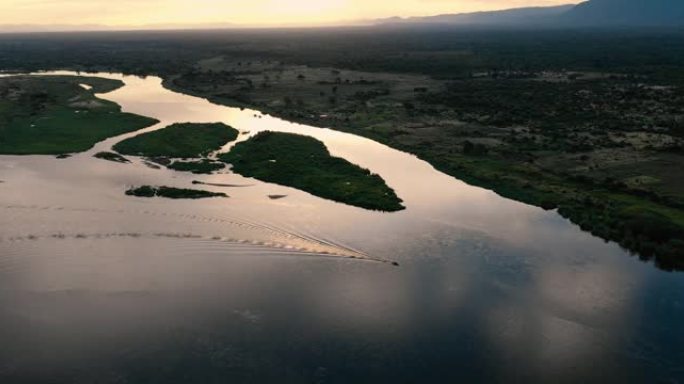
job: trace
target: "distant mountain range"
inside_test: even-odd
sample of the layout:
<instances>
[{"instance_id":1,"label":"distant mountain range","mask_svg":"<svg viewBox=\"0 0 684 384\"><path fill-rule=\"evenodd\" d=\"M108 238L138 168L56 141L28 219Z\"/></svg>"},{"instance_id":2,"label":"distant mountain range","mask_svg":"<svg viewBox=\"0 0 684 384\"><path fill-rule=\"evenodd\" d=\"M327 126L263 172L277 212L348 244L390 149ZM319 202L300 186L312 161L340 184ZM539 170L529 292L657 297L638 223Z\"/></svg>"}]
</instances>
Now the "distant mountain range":
<instances>
[{"instance_id":1,"label":"distant mountain range","mask_svg":"<svg viewBox=\"0 0 684 384\"><path fill-rule=\"evenodd\" d=\"M653 26L666 25L670 26L677 25L684 26L684 0L591 0L576 6L564 15L564 21L575 25L632 25Z\"/></svg>"},{"instance_id":2,"label":"distant mountain range","mask_svg":"<svg viewBox=\"0 0 684 384\"><path fill-rule=\"evenodd\" d=\"M362 21L337 25L439 25L536 27L578 27L657 26L684 26L684 0L589 0L580 3L546 7L532 7L483 12L438 15L434 16L402 18L398 17ZM158 24L135 26L125 28L101 25L0 25L0 33L15 32L98 31L109 31L125 29L169 30L212 29L241 28L250 26L226 23L216 23L212 24Z\"/></svg>"},{"instance_id":3,"label":"distant mountain range","mask_svg":"<svg viewBox=\"0 0 684 384\"><path fill-rule=\"evenodd\" d=\"M393 18L376 20L376 24L452 25L533 26L585 27L590 26L684 26L684 0L590 0L582 3L548 7L540 7L520 8L497 11L440 15L427 17Z\"/></svg>"},{"instance_id":4,"label":"distant mountain range","mask_svg":"<svg viewBox=\"0 0 684 384\"><path fill-rule=\"evenodd\" d=\"M548 7L537 7L519 8L495 11L468 13L435 15L437 16L403 18L398 17L376 20L377 24L443 24L466 25L494 25L519 24L533 22L537 23L553 17L558 17L572 10L577 5L573 4Z\"/></svg>"}]
</instances>

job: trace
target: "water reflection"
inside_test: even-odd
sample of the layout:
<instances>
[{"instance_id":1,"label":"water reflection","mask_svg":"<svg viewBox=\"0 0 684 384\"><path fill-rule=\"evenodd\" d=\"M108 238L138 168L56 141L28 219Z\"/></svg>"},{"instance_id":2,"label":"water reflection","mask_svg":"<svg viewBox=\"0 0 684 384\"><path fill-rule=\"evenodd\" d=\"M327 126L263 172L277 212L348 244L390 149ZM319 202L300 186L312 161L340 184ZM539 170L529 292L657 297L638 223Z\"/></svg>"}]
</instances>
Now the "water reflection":
<instances>
[{"instance_id":1,"label":"water reflection","mask_svg":"<svg viewBox=\"0 0 684 384\"><path fill-rule=\"evenodd\" d=\"M152 184L191 187L197 176L147 168L141 161L120 165L92 158L92 153L108 149L123 137L107 140L89 152L63 160L46 157L0 157L0 285L0 379L4 382L308 382L448 382L452 381L589 382L650 382L684 380L684 333L678 325L684 320L683 279L680 274L667 274L626 255L620 248L588 235L554 213L517 203L443 175L415 157L353 135L289 123L254 111L223 107L163 89L160 78L143 78L103 75L124 80L127 86L102 97L120 103L125 110L161 119L156 129L175 122L224 122L252 135L263 130L303 133L323 140L332 152L381 175L406 203L408 210L392 214L375 213L316 198L303 192L226 173L200 178L209 183L251 186L242 188L206 187L230 194L230 200L192 201L140 200L123 195L127 185ZM305 257L296 249L320 250L368 253L376 258L400 261L401 267L350 259ZM282 194L288 198L273 200L267 196Z\"/></svg>"}]
</instances>

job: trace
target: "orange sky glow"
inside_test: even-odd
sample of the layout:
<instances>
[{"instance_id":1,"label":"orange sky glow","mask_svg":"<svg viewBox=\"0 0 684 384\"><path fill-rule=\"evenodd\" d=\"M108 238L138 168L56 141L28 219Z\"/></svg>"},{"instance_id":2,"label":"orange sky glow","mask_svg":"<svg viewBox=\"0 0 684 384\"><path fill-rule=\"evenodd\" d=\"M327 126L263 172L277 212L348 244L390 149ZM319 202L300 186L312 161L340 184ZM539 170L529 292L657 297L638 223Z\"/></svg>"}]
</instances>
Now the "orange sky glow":
<instances>
[{"instance_id":1,"label":"orange sky glow","mask_svg":"<svg viewBox=\"0 0 684 384\"><path fill-rule=\"evenodd\" d=\"M570 3L574 0L116 0L0 0L0 25L100 25L118 28L166 25L211 25L228 24L242 26L280 26L341 24L353 21L394 16L419 16L532 6L546 6Z\"/></svg>"}]
</instances>

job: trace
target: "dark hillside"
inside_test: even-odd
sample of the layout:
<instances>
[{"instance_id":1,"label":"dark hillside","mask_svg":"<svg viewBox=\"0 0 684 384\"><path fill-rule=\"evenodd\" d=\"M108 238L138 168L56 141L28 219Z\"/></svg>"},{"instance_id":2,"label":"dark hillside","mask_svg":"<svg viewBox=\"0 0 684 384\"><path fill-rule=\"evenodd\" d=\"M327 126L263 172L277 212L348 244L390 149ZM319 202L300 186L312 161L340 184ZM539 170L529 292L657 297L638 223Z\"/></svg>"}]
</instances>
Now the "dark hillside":
<instances>
[{"instance_id":1,"label":"dark hillside","mask_svg":"<svg viewBox=\"0 0 684 384\"><path fill-rule=\"evenodd\" d=\"M684 26L684 1L678 0L590 0L575 7L564 16L565 21L576 25L617 26L621 25L626 26Z\"/></svg>"}]
</instances>

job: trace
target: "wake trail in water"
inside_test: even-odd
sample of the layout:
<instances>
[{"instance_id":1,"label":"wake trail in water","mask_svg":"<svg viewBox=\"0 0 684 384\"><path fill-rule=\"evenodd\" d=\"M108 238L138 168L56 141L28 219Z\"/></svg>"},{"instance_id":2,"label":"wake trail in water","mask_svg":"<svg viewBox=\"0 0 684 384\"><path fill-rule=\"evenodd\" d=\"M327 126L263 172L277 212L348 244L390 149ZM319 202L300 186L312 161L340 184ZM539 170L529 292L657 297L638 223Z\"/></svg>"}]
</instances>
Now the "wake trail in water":
<instances>
[{"instance_id":1,"label":"wake trail in water","mask_svg":"<svg viewBox=\"0 0 684 384\"><path fill-rule=\"evenodd\" d=\"M53 239L100 239L121 237L132 238L146 237L202 240L234 245L247 245L255 247L264 247L272 251L276 250L287 253L296 253L372 261L399 265L391 260L373 257L366 253L334 241L291 229L286 229L276 225L260 223L245 219L212 217L187 213L165 212L144 209L140 210L85 208L74 208L59 206L21 205L0 205L1 209L12 211L52 211L61 212L113 214L128 216L133 215L140 215L222 225L222 229L235 229L242 230L239 236L208 235L185 232L167 232L157 231L153 232L133 231L101 231L94 233L82 233L74 231L67 233L61 232L24 234L0 238L0 242L14 242Z\"/></svg>"},{"instance_id":2,"label":"wake trail in water","mask_svg":"<svg viewBox=\"0 0 684 384\"><path fill-rule=\"evenodd\" d=\"M258 227L263 228L274 233L285 233L296 238L311 242L325 246L336 248L343 249L349 252L358 254L368 256L366 253L359 251L354 250L349 247L334 243L326 240L320 236L314 236L304 232L298 231L291 227L287 228L288 229L272 224L261 224L249 221L250 224Z\"/></svg>"},{"instance_id":3,"label":"wake trail in water","mask_svg":"<svg viewBox=\"0 0 684 384\"><path fill-rule=\"evenodd\" d=\"M350 252L367 256L364 252L356 250L350 247L326 240L307 234L292 229L288 230L268 224L264 224L244 219L208 217L194 214L190 214L167 212L160 212L148 210L109 210L94 208L69 208L58 206L18 205L6 205L1 208L11 210L40 210L45 211L49 210L88 213L105 213L109 214L113 213L125 215L136 214L140 214L150 216L157 216L180 218L185 220L189 220L212 223L222 223L235 226L269 233L275 236L315 243L324 246L343 249Z\"/></svg>"},{"instance_id":4,"label":"wake trail in water","mask_svg":"<svg viewBox=\"0 0 684 384\"><path fill-rule=\"evenodd\" d=\"M318 257L341 258L382 263L397 264L390 260L362 255L345 253L288 244L271 241L265 241L241 239L219 236L210 236L187 233L140 233L136 232L104 233L60 233L35 235L15 236L0 239L0 243L15 243L54 240L91 240L120 238L137 239L176 239L195 240L214 243L227 244L233 247L246 247L239 252L244 255L249 253L284 256L301 256Z\"/></svg>"},{"instance_id":5,"label":"wake trail in water","mask_svg":"<svg viewBox=\"0 0 684 384\"><path fill-rule=\"evenodd\" d=\"M328 246L336 247L342 249L344 249L350 252L364 255L368 257L368 254L364 252L347 245L335 240L326 237L320 234L315 235L308 233L310 232L305 233L300 230L298 230L291 225L284 225L280 224L274 228L277 228L288 233L292 233L307 239L324 244Z\"/></svg>"}]
</instances>

